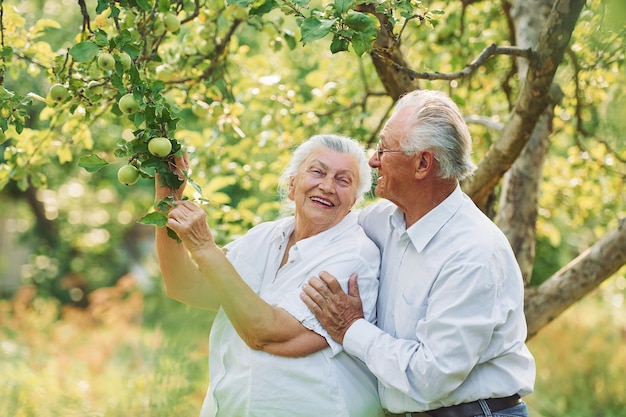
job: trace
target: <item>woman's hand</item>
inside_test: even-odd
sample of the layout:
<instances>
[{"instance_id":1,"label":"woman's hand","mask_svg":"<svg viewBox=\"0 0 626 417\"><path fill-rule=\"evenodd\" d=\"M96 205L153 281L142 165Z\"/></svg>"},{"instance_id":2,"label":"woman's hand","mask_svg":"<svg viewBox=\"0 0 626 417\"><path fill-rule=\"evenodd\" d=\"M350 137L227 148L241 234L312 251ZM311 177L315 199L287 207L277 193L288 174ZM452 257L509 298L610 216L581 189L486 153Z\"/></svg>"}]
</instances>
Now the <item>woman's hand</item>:
<instances>
[{"instance_id":1,"label":"woman's hand","mask_svg":"<svg viewBox=\"0 0 626 417\"><path fill-rule=\"evenodd\" d=\"M188 154L186 153L181 157L174 158L174 165L172 171L183 181L180 187L175 190L162 183L161 179L158 173L155 176L155 201L159 201L168 197L173 197L174 200L182 200L184 190L186 186L186 174L189 168L188 158Z\"/></svg>"},{"instance_id":2,"label":"woman's hand","mask_svg":"<svg viewBox=\"0 0 626 417\"><path fill-rule=\"evenodd\" d=\"M215 248L216 245L207 223L206 218L206 213L200 208L193 203L187 200L178 200L170 210L168 214L167 226L173 230L181 240L189 252L193 255L205 249Z\"/></svg>"}]
</instances>

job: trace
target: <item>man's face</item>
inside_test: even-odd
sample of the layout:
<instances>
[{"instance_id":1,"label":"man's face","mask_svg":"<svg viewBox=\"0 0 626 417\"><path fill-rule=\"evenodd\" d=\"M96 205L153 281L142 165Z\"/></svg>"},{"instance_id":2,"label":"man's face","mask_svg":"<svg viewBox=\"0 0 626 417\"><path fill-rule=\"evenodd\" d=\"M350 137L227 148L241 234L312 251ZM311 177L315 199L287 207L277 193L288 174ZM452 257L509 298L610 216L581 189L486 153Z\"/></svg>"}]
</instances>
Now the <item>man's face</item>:
<instances>
[{"instance_id":1,"label":"man's face","mask_svg":"<svg viewBox=\"0 0 626 417\"><path fill-rule=\"evenodd\" d=\"M358 160L352 155L345 153L340 153L323 147L314 150L303 163L296 176L291 179L288 197L294 201L296 209L296 216L299 222L306 222L306 227L313 228L317 232L325 230L339 223L351 209L356 200L356 192L359 176Z\"/></svg>"},{"instance_id":2,"label":"man's face","mask_svg":"<svg viewBox=\"0 0 626 417\"><path fill-rule=\"evenodd\" d=\"M377 196L387 199L402 207L402 202L409 192L415 193L415 156L406 154L401 152L403 135L406 124L406 118L408 114L407 109L402 109L389 120L381 132L378 151L369 159L369 165L378 171L378 176L376 184L375 192Z\"/></svg>"}]
</instances>

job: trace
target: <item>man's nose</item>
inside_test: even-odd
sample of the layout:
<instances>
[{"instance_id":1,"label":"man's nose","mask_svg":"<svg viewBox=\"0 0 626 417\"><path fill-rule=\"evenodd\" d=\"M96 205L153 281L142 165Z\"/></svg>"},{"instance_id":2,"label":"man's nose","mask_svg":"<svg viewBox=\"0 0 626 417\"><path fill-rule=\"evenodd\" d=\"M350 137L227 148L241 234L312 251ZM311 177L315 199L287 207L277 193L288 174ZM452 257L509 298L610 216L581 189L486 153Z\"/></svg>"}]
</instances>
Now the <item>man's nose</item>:
<instances>
[{"instance_id":1,"label":"man's nose","mask_svg":"<svg viewBox=\"0 0 626 417\"><path fill-rule=\"evenodd\" d=\"M378 168L380 165L380 161L378 158L376 153L374 153L370 158L368 162L370 167L373 168Z\"/></svg>"}]
</instances>

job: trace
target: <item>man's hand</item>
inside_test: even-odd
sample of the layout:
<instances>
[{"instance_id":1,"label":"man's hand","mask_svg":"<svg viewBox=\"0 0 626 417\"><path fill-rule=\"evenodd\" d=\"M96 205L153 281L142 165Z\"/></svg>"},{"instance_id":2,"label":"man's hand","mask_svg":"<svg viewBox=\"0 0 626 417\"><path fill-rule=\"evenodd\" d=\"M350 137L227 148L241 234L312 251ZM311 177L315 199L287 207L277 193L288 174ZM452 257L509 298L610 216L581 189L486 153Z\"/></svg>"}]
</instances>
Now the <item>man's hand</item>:
<instances>
[{"instance_id":1,"label":"man's hand","mask_svg":"<svg viewBox=\"0 0 626 417\"><path fill-rule=\"evenodd\" d=\"M342 343L346 332L351 325L357 320L364 317L362 304L358 288L357 279L357 275L353 273L348 282L348 294L344 292L336 278L327 272L321 272L319 277L314 277L302 286L303 292L301 295L302 300L314 314L322 325L337 342Z\"/></svg>"}]
</instances>

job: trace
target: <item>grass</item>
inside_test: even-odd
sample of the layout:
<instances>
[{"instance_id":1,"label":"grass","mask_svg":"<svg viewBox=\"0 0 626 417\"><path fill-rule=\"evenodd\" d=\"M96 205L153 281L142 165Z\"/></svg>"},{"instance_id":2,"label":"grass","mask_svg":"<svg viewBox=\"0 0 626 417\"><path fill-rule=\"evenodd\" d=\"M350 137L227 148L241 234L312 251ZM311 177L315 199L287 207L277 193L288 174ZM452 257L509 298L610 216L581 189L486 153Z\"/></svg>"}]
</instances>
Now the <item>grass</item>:
<instances>
[{"instance_id":1,"label":"grass","mask_svg":"<svg viewBox=\"0 0 626 417\"><path fill-rule=\"evenodd\" d=\"M197 416L208 382L206 365L208 352L207 345L210 314L197 310L192 310L162 296L152 296L146 300L125 278L116 287L99 290L93 294L91 307L86 310L59 306L54 300L34 298L30 288L24 287L13 300L0 303L0 415L9 417L32 417L149 416Z\"/></svg>"},{"instance_id":2,"label":"grass","mask_svg":"<svg viewBox=\"0 0 626 417\"><path fill-rule=\"evenodd\" d=\"M12 300L0 300L0 415L9 417L174 416L197 416L208 384L207 367L207 341L211 317L210 313L188 308L159 294L144 296L135 288L130 277L125 277L115 287L98 290L92 294L90 308L82 309L61 306L53 300L35 297L31 287L23 287ZM532 417L623 417L626 406L626 348L626 307L619 300L620 289L606 287L602 290L572 307L528 343L537 360L538 375L535 393L526 398Z\"/></svg>"}]
</instances>

